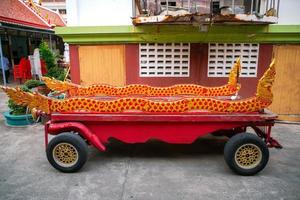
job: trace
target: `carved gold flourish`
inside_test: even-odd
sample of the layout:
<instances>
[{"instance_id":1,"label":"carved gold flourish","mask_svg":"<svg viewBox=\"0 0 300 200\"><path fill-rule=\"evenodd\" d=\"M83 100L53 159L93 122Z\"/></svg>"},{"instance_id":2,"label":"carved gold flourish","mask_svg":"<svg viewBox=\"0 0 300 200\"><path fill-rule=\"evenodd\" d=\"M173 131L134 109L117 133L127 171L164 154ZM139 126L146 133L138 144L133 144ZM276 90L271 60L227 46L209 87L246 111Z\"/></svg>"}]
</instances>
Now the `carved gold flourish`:
<instances>
[{"instance_id":1,"label":"carved gold flourish","mask_svg":"<svg viewBox=\"0 0 300 200\"><path fill-rule=\"evenodd\" d=\"M122 87L115 87L108 85L100 85L82 86L68 82L60 81L52 78L44 77L42 79L51 90L62 92L67 92L69 97L80 96L99 96L103 95L108 96L125 96L134 95L157 96L163 96L186 95L211 96L227 96L235 94L240 88L240 84L237 83L237 78L239 74L241 66L240 63L240 59L237 60L232 69L229 76L229 80L227 85L216 87L207 87L199 85L191 84L180 84L168 87L154 87L146 85L136 84L129 85Z\"/></svg>"},{"instance_id":2,"label":"carved gold flourish","mask_svg":"<svg viewBox=\"0 0 300 200\"><path fill-rule=\"evenodd\" d=\"M72 91L76 93L77 93L77 91L80 86L73 83L67 81L63 81L57 80L53 78L46 77L42 77L42 79L48 87L52 90L62 92Z\"/></svg>"},{"instance_id":3,"label":"carved gold flourish","mask_svg":"<svg viewBox=\"0 0 300 200\"><path fill-rule=\"evenodd\" d=\"M87 97L79 98L78 97L61 100L52 99L37 93L31 93L25 92L17 88L17 89L6 87L1 87L13 101L20 105L27 105L31 109L36 108L37 110L41 110L47 113L56 112L70 112L74 111L95 112L107 112L105 113L121 112L131 110L136 110L146 112L165 112L169 113L180 112L186 112L196 110L205 110L213 112L255 112L267 107L272 103L272 97L273 97L271 89L275 78L275 70L274 59L269 68L262 77L258 83L256 95L250 98L239 100L223 100L205 97L189 98L185 98L174 101L155 101L147 99L148 98L125 97L110 101L105 101Z\"/></svg>"},{"instance_id":4,"label":"carved gold flourish","mask_svg":"<svg viewBox=\"0 0 300 200\"><path fill-rule=\"evenodd\" d=\"M240 58L238 58L235 63L233 67L230 72L229 77L229 79L228 84L234 86L238 86L240 90L241 85L240 87L240 84L238 84L238 77L240 73L241 69L241 67Z\"/></svg>"},{"instance_id":5,"label":"carved gold flourish","mask_svg":"<svg viewBox=\"0 0 300 200\"><path fill-rule=\"evenodd\" d=\"M275 59L273 59L269 67L262 77L261 78L258 83L256 95L259 100L269 104L271 104L273 99L272 88L275 78L276 73L275 68Z\"/></svg>"},{"instance_id":6,"label":"carved gold flourish","mask_svg":"<svg viewBox=\"0 0 300 200\"><path fill-rule=\"evenodd\" d=\"M12 99L16 104L24 106L28 106L30 110L34 109L41 110L47 113L50 113L49 107L49 103L51 99L38 93L31 93L22 91L20 88L15 88L0 86L0 87L8 96L8 97Z\"/></svg>"}]
</instances>

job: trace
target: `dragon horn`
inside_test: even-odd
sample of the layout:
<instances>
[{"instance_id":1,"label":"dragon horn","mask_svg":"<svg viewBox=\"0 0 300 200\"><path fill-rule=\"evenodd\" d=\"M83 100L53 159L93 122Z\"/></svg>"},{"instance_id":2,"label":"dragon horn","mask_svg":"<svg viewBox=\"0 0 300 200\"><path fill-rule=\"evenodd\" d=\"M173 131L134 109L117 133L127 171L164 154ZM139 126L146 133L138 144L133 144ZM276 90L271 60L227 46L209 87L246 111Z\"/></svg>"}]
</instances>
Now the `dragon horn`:
<instances>
[{"instance_id":1,"label":"dragon horn","mask_svg":"<svg viewBox=\"0 0 300 200\"><path fill-rule=\"evenodd\" d=\"M228 83L229 85L233 85L236 86L238 82L238 79L241 69L240 57L239 57L234 64L231 70L229 75L229 79Z\"/></svg>"},{"instance_id":2,"label":"dragon horn","mask_svg":"<svg viewBox=\"0 0 300 200\"><path fill-rule=\"evenodd\" d=\"M275 78L276 73L275 64L275 59L273 59L267 70L264 74L260 79L257 86L257 90L256 95L258 98L259 99L268 103L271 104L273 99L272 88Z\"/></svg>"}]
</instances>

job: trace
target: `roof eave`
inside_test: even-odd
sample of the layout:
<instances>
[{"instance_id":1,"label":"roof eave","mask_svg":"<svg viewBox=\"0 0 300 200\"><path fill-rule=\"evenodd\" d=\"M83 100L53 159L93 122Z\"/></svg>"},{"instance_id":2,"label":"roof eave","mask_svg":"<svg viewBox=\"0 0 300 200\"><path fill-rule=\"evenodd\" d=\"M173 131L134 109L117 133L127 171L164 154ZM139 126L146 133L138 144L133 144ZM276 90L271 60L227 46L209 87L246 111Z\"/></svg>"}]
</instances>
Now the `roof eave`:
<instances>
[{"instance_id":1,"label":"roof eave","mask_svg":"<svg viewBox=\"0 0 300 200\"><path fill-rule=\"evenodd\" d=\"M239 26L231 25L218 25L208 26L206 31L200 31L199 26L185 25L145 25L143 26L99 26L77 27L59 27L55 28L55 33L63 38L65 42L72 44L114 43L137 43L156 42L160 43L167 42L188 42L193 43L225 42L268 43L300 43L300 25L237 25Z\"/></svg>"}]
</instances>

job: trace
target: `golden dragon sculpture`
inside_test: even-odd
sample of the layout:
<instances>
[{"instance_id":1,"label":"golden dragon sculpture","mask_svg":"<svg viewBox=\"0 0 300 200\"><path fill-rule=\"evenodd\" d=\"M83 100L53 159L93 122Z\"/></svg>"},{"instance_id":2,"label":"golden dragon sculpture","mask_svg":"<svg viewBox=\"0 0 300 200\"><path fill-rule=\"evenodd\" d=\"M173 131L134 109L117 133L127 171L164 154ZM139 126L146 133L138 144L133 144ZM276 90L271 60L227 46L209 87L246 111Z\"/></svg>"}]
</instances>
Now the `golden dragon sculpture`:
<instances>
[{"instance_id":1,"label":"golden dragon sculpture","mask_svg":"<svg viewBox=\"0 0 300 200\"><path fill-rule=\"evenodd\" d=\"M273 97L271 89L275 78L275 66L273 61L258 83L256 95L247 99L239 100L224 100L208 97L204 97L184 98L173 101L154 101L146 98L130 97L124 97L113 100L106 101L85 97L74 97L62 100L54 99L44 96L38 93L31 93L25 92L18 88L1 87L7 94L12 99L19 105L26 105L31 109L37 109L49 114L53 112L103 112L107 113L120 112L131 110L146 112L165 112L169 113L184 112L199 110L204 110L214 112L254 112L259 111L269 106L272 102Z\"/></svg>"},{"instance_id":2,"label":"golden dragon sculpture","mask_svg":"<svg viewBox=\"0 0 300 200\"><path fill-rule=\"evenodd\" d=\"M132 95L155 96L163 96L186 95L209 96L229 96L235 94L240 89L240 85L238 82L238 78L241 68L240 59L238 58L233 67L229 75L229 79L228 84L218 87L205 87L200 85L190 84L180 84L169 87L153 87L146 85L135 84L129 85L122 87L115 87L108 85L100 85L82 86L72 83L64 81L60 81L52 78L44 77L42 79L48 87L52 90L60 92L66 92L68 95L68 97L81 96L127 96Z\"/></svg>"}]
</instances>

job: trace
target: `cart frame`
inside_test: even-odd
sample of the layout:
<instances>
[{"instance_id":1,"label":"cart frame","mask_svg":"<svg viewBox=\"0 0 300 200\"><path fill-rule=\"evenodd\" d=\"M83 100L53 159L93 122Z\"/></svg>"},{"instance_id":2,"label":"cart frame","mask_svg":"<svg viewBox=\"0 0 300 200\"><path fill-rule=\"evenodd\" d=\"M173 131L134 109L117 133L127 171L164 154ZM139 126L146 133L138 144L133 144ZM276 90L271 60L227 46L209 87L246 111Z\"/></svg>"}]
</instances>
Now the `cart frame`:
<instances>
[{"instance_id":1,"label":"cart frame","mask_svg":"<svg viewBox=\"0 0 300 200\"><path fill-rule=\"evenodd\" d=\"M84 112L60 113L52 113L50 121L45 126L45 145L48 146L48 134L55 135L65 132L75 132L77 133L100 151L106 151L105 146L110 138L114 138L123 142L132 144L135 143L144 143L151 139L155 139L163 141L167 143L180 144L188 144L192 143L197 139L208 134L221 135L229 134L233 135L246 132L247 127L253 128L257 135L262 138L269 147L281 148L282 147L276 140L271 137L271 129L275 122L277 116L269 111L263 113L232 113L228 114L220 113L206 113L202 112L194 113L177 113L171 114L167 113L139 113L135 112L129 113L88 113Z\"/></svg>"}]
</instances>

